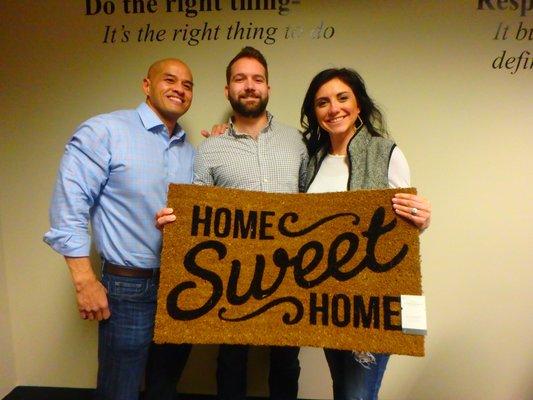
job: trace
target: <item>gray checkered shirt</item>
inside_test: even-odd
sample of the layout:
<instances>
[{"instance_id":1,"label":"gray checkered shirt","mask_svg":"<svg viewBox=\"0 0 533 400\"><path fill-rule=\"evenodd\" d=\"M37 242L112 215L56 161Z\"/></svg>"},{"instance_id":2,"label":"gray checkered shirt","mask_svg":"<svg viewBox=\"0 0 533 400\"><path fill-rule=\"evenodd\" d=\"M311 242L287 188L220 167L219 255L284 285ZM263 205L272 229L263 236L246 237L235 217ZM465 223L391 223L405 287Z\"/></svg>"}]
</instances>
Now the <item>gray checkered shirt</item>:
<instances>
[{"instance_id":1,"label":"gray checkered shirt","mask_svg":"<svg viewBox=\"0 0 533 400\"><path fill-rule=\"evenodd\" d=\"M268 112L268 124L258 135L257 140L248 135L237 133L231 121L229 129L223 135L208 138L199 146L194 165L194 183L255 191L292 193L304 191L306 170L308 157L306 148L301 135L296 129L274 121L272 115Z\"/></svg>"}]
</instances>

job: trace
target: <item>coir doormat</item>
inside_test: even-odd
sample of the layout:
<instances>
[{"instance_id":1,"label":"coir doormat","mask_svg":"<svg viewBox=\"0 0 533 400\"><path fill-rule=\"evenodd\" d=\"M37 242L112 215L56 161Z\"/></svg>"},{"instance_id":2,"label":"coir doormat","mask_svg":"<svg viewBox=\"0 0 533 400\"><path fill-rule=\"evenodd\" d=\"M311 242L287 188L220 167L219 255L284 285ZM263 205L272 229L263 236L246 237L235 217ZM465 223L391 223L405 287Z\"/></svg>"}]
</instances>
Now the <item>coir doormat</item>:
<instances>
[{"instance_id":1,"label":"coir doormat","mask_svg":"<svg viewBox=\"0 0 533 400\"><path fill-rule=\"evenodd\" d=\"M233 344L311 346L422 356L424 352L424 337L402 333L400 311L400 295L421 295L421 283L418 229L394 213L390 202L395 192L417 193L415 189L392 189L320 194L275 194L191 185L170 185L168 206L173 208L177 220L164 228L161 271L154 340L158 343Z\"/></svg>"}]
</instances>

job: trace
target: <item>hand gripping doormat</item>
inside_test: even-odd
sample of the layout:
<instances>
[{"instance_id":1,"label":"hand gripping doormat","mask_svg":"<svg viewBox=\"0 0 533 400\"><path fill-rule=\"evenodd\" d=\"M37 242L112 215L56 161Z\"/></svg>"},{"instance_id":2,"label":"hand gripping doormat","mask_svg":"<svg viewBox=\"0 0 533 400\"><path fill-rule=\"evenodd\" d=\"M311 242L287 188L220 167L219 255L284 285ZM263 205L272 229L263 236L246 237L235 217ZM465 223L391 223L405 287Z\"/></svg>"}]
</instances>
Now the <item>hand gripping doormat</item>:
<instances>
[{"instance_id":1,"label":"hand gripping doormat","mask_svg":"<svg viewBox=\"0 0 533 400\"><path fill-rule=\"evenodd\" d=\"M164 228L160 282L154 339L157 343L234 344L307 346L424 356L424 336L402 333L400 295L422 295L418 229L394 213L391 202L394 192L416 193L415 189L391 189L319 194L276 194L201 186L172 184L169 189L168 206L174 209L177 220Z\"/></svg>"}]
</instances>

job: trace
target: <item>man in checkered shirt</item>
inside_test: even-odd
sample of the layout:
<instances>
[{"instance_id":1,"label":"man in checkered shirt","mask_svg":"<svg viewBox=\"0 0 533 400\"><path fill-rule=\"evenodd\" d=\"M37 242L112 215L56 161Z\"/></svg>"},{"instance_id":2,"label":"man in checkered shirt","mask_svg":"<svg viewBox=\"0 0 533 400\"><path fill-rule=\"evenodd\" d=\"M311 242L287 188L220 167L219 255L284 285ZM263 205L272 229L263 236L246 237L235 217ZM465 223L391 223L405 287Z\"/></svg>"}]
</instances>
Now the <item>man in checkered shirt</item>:
<instances>
[{"instance_id":1,"label":"man in checkered shirt","mask_svg":"<svg viewBox=\"0 0 533 400\"><path fill-rule=\"evenodd\" d=\"M270 192L292 193L303 191L307 158L307 150L300 133L294 128L279 123L266 109L269 97L268 72L266 60L260 52L251 47L244 47L229 63L226 70L226 81L225 94L235 114L230 118L228 129L222 135L208 138L199 147L194 166L194 183L240 189ZM246 379L248 346L222 344L219 348L217 371L217 386L218 398L222 400L244 400L246 396ZM270 352L270 370L269 377L270 399L278 400L297 399L298 381L300 369L298 359L299 347L276 347L272 346Z\"/></svg>"},{"instance_id":2,"label":"man in checkered shirt","mask_svg":"<svg viewBox=\"0 0 533 400\"><path fill-rule=\"evenodd\" d=\"M308 157L306 148L302 136L296 129L280 123L266 110L269 98L268 71L266 60L259 51L251 47L244 47L229 63L226 70L227 84L225 88L225 94L233 109L234 113L230 120L224 133L220 135L212 135L199 146L194 165L194 174L193 183L198 184L267 192L296 193L303 190L305 182L305 174ZM248 346L222 344L219 348L217 371L217 392L219 400L246 400L246 386ZM269 377L270 399L275 400L297 399L298 381L300 370L298 358L299 347L278 347L272 346L270 352L270 370ZM163 209L157 214L159 227L175 220L172 209Z\"/></svg>"}]
</instances>

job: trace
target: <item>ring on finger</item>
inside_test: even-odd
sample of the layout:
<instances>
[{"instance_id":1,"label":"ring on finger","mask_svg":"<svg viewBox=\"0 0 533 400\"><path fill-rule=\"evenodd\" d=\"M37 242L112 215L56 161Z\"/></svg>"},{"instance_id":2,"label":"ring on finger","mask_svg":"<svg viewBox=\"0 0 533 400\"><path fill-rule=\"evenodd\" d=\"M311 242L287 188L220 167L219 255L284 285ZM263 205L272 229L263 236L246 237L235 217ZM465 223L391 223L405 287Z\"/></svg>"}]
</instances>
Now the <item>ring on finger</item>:
<instances>
[{"instance_id":1,"label":"ring on finger","mask_svg":"<svg viewBox=\"0 0 533 400\"><path fill-rule=\"evenodd\" d=\"M414 208L411 208L410 213L411 215L416 216L418 213L418 209L416 207L412 207Z\"/></svg>"}]
</instances>

